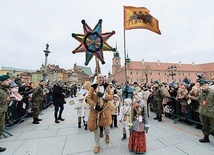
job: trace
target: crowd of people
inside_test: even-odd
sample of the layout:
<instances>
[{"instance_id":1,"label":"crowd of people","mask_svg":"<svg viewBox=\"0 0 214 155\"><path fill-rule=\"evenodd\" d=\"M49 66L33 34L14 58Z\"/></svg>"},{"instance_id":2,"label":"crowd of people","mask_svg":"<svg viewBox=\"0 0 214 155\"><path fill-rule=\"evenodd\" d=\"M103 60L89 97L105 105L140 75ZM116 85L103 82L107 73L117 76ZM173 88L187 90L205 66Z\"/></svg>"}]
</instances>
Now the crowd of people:
<instances>
[{"instance_id":1,"label":"crowd of people","mask_svg":"<svg viewBox=\"0 0 214 155\"><path fill-rule=\"evenodd\" d=\"M161 123L163 115L176 117L188 124L196 123L196 129L202 129L204 136L199 142L210 142L209 137L210 134L214 135L214 78L206 81L202 76L198 76L198 80L192 84L186 77L181 84L174 81L170 83L160 83L159 81L143 84L139 84L135 81L132 85L127 81L123 84L117 85L113 82L108 83L102 74L98 74L94 83L87 82L83 84L82 88L78 90L77 84L71 85L60 80L53 83L47 82L42 80L35 84L31 82L24 82L20 77L12 75L4 75L0 76L0 116L1 122L0 127L1 135L4 131L5 123L10 126L22 121L24 117L33 117L33 124L38 124L43 120L38 117L42 110L53 104L54 108L54 120L56 124L66 120L62 117L66 97L74 98L73 103L77 112L77 125L80 129L82 121L86 130L93 131L95 144L94 151L95 155L100 152L100 141L105 135L105 142L110 144L110 132L111 128L115 128L122 127L121 140L124 141L129 137L128 142L128 149L133 152L140 153L146 152L146 134L149 129L149 123L148 118L151 110L157 115L154 119ZM0 152L7 148L0 147Z\"/></svg>"},{"instance_id":2,"label":"crowd of people","mask_svg":"<svg viewBox=\"0 0 214 155\"><path fill-rule=\"evenodd\" d=\"M72 84L61 81L62 80L51 82L46 82L43 80L34 83L30 81L25 81L21 76L14 74L9 74L5 75L1 75L0 78L0 135L4 135L5 127L12 127L24 121L25 117L32 117L33 121L31 122L34 124L38 124L43 120L39 118L39 115L42 114L42 110L46 109L49 105L54 105L54 113L55 123L59 123L65 120L62 116L63 110L64 110L65 98L69 96L76 97L76 94L79 88L77 84ZM0 152L6 151L6 148L0 147Z\"/></svg>"}]
</instances>

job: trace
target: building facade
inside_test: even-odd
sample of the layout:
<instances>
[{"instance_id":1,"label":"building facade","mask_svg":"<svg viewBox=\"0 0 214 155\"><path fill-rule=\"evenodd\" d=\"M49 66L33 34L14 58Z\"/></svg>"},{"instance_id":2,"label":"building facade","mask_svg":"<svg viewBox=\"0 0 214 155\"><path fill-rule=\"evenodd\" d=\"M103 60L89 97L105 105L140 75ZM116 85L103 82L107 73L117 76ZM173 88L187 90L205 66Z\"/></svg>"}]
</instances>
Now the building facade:
<instances>
[{"instance_id":1,"label":"building facade","mask_svg":"<svg viewBox=\"0 0 214 155\"><path fill-rule=\"evenodd\" d=\"M64 68L60 68L59 65L49 64L47 66L47 78L46 76L47 81L53 82L56 81L61 80L65 82L76 83L81 84L85 82L86 81L90 81L90 77L92 74L91 68L89 67L79 66L75 63L73 67L73 69L65 70ZM22 76L22 79L27 82L27 81L31 81L35 83L43 79L44 71L44 67L42 64L42 66L39 70L29 71L25 69L19 69L11 67L2 67L0 71L0 75L7 74L12 74L14 73L18 75Z\"/></svg>"},{"instance_id":2,"label":"building facade","mask_svg":"<svg viewBox=\"0 0 214 155\"><path fill-rule=\"evenodd\" d=\"M126 67L121 65L121 59L119 55L118 51L114 53L114 55L112 59L112 73L109 73L108 77L108 81L114 81L118 84L123 84L126 80L132 83L136 82L141 83L149 83L154 81L157 80L160 82L165 82L169 83L173 80L177 82L181 83L186 76L190 81L191 82L196 82L197 78L197 74L198 75L204 74L205 79L210 79L213 75L214 77L214 63L197 64L193 63L191 64L182 64L181 62L175 63L168 63L160 62L159 60L156 62L147 62L142 59L142 61L132 61L127 55L126 60ZM170 69L172 66L173 70Z\"/></svg>"}]
</instances>

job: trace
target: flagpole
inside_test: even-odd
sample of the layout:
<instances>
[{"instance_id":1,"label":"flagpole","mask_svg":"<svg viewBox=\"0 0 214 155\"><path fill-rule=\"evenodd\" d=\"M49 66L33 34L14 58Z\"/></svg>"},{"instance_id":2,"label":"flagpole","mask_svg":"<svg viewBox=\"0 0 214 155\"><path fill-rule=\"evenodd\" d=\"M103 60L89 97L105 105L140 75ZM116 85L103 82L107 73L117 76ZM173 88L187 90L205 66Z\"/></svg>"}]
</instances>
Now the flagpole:
<instances>
[{"instance_id":1,"label":"flagpole","mask_svg":"<svg viewBox=\"0 0 214 155\"><path fill-rule=\"evenodd\" d=\"M127 75L126 62L126 43L125 30L125 20L124 23L124 55L125 65L125 69L124 67L125 71L125 84L127 81ZM125 8L124 10L124 17L125 15Z\"/></svg>"}]
</instances>

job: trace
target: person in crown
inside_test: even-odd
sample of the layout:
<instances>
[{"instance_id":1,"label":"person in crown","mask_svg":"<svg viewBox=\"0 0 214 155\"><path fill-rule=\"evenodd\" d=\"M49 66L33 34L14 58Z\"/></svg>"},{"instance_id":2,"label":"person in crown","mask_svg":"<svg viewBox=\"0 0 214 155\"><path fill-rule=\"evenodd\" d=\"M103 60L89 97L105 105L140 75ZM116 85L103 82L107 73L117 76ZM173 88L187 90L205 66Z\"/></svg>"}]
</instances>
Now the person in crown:
<instances>
[{"instance_id":1,"label":"person in crown","mask_svg":"<svg viewBox=\"0 0 214 155\"><path fill-rule=\"evenodd\" d=\"M97 77L97 81L94 85L93 83L90 88L86 98L87 102L91 107L88 122L88 129L94 132L94 136L95 144L94 152L95 154L99 153L100 149L100 137L99 133L100 131L99 126L103 126L105 129L105 139L106 143L109 143L110 141L110 135L109 137L110 131L110 125L112 124L112 120L111 113L109 106L109 102L107 101L111 101L113 99L113 95L108 84L106 83L104 83L104 76L100 74L99 73Z\"/></svg>"}]
</instances>

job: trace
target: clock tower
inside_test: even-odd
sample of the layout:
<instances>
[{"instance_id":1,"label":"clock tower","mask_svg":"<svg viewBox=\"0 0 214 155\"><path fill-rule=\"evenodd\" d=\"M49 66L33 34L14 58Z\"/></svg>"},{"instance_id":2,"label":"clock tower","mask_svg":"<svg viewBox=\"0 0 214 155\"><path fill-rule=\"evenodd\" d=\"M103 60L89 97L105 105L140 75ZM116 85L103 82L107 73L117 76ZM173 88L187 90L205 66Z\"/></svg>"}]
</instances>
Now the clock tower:
<instances>
[{"instance_id":1,"label":"clock tower","mask_svg":"<svg viewBox=\"0 0 214 155\"><path fill-rule=\"evenodd\" d=\"M121 59L119 55L119 53L116 47L116 51L113 55L112 62L112 74L114 74L120 71L121 67Z\"/></svg>"}]
</instances>

